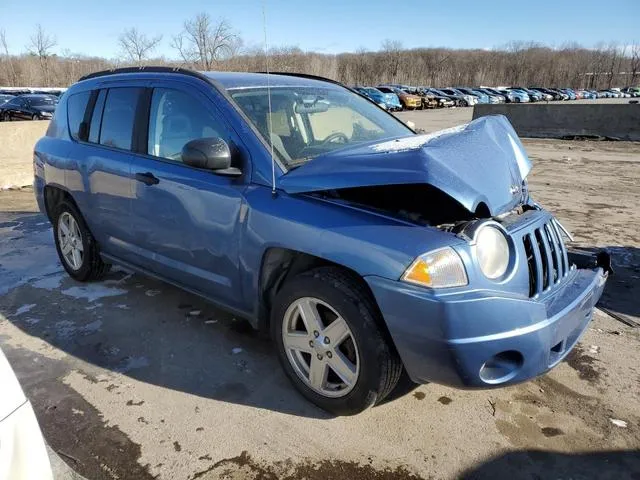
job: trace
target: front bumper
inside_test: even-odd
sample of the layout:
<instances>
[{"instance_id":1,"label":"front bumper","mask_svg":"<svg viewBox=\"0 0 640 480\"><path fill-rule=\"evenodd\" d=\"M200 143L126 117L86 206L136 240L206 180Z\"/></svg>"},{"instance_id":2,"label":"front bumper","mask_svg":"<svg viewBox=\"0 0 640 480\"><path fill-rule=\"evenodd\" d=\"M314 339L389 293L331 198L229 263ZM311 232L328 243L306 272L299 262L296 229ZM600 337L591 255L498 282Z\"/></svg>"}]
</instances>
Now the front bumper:
<instances>
[{"instance_id":1,"label":"front bumper","mask_svg":"<svg viewBox=\"0 0 640 480\"><path fill-rule=\"evenodd\" d=\"M377 277L365 277L377 301L396 347L412 380L418 383L432 382L460 388L490 388L526 381L550 370L568 354L589 324L594 308L602 293L608 275L601 267L593 269L572 269L565 282L541 300L489 291L467 291L444 297L436 296L431 290Z\"/></svg>"}]
</instances>

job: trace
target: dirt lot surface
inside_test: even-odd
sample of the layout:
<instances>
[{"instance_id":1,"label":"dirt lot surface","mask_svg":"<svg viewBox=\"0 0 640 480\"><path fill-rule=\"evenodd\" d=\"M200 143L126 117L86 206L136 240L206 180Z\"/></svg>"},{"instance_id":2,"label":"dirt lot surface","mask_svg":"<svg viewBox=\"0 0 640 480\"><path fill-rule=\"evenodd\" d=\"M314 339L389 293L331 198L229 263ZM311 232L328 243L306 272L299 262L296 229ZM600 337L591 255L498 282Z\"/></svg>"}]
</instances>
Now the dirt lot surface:
<instances>
[{"instance_id":1,"label":"dirt lot surface","mask_svg":"<svg viewBox=\"0 0 640 480\"><path fill-rule=\"evenodd\" d=\"M340 479L371 480L478 478L640 479L640 328L633 328L599 311L575 351L551 373L525 384L493 391L460 391L436 385L402 386L393 399L356 417L332 418L303 400L289 384L280 369L270 343L256 335L245 324L196 297L159 282L115 270L103 283L79 284L66 277L57 261L49 223L36 210L30 190L0 192L0 346L12 363L35 409L48 443L70 466L89 479ZM640 144L527 140L525 145L535 165L530 181L533 197L556 214L581 246L610 248L618 274L609 282L602 306L631 323L640 319ZM469 121L471 109L403 113L428 131Z\"/></svg>"}]
</instances>

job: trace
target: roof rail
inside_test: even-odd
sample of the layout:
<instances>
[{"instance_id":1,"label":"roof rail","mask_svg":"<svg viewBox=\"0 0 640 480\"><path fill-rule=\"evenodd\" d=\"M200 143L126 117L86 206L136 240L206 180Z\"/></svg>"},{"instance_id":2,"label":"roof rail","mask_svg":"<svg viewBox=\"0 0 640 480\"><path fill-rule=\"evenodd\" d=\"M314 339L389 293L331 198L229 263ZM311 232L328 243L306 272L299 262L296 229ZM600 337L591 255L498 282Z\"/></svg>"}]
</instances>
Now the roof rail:
<instances>
[{"instance_id":1,"label":"roof rail","mask_svg":"<svg viewBox=\"0 0 640 480\"><path fill-rule=\"evenodd\" d=\"M283 72L273 72L254 72L257 73L275 75L291 76L296 77L309 79L322 81L338 85L350 89L342 83L332 79L324 77L308 74L303 73Z\"/></svg>"},{"instance_id":2,"label":"roof rail","mask_svg":"<svg viewBox=\"0 0 640 480\"><path fill-rule=\"evenodd\" d=\"M116 74L139 73L149 72L152 73L177 73L194 77L204 80L208 82L211 81L206 76L198 72L180 67L156 66L142 66L138 67L127 67L117 68L95 72L82 77L77 81L81 81Z\"/></svg>"}]
</instances>

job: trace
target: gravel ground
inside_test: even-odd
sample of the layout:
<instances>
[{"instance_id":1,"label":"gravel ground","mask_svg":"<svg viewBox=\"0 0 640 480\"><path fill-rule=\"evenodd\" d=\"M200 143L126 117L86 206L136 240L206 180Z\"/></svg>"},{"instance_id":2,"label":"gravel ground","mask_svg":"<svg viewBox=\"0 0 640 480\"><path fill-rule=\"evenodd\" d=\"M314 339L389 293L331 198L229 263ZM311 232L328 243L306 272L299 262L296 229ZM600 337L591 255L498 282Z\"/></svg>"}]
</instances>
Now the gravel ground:
<instances>
[{"instance_id":1,"label":"gravel ground","mask_svg":"<svg viewBox=\"0 0 640 480\"><path fill-rule=\"evenodd\" d=\"M420 386L402 385L393 399L356 417L333 418L309 404L294 391L280 370L271 344L251 331L247 324L191 295L164 284L116 269L104 282L80 285L63 274L53 248L50 226L36 211L31 191L0 191L0 346L10 360L35 408L47 441L66 463L89 479L318 479L537 478L640 478L640 368L638 364L640 332L597 310L592 324L568 360L543 377L521 385L493 391L460 391L432 384ZM618 275L610 281L603 305L614 314L640 321L639 255L640 144L533 140L524 142L535 165L530 180L533 195L575 233L578 245L611 247ZM402 113L429 131L469 120L471 109Z\"/></svg>"}]
</instances>

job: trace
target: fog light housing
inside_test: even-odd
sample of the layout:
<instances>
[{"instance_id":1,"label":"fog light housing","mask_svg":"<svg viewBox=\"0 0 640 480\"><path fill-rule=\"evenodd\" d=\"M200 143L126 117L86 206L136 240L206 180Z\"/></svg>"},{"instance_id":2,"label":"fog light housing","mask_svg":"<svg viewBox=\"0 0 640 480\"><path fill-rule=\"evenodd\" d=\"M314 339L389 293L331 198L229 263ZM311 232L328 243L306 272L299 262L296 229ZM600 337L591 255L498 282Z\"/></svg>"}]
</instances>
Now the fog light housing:
<instances>
[{"instance_id":1,"label":"fog light housing","mask_svg":"<svg viewBox=\"0 0 640 480\"><path fill-rule=\"evenodd\" d=\"M479 372L480 379L488 384L498 384L506 382L515 377L522 366L524 362L523 356L520 352L513 350L501 352L493 356L483 364Z\"/></svg>"}]
</instances>

